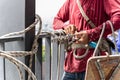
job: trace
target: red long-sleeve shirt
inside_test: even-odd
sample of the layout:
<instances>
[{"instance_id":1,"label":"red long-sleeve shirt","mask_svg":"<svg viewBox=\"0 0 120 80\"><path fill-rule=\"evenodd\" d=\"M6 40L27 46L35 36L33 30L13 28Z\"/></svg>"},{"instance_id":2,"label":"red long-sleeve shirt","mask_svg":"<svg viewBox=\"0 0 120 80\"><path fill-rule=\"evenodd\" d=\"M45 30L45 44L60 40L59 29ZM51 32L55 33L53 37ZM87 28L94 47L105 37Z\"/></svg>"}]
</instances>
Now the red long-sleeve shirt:
<instances>
[{"instance_id":1,"label":"red long-sleeve shirt","mask_svg":"<svg viewBox=\"0 0 120 80\"><path fill-rule=\"evenodd\" d=\"M56 29L60 29L66 26L67 25L71 24L75 25L79 32L81 30L86 30L88 34L89 38L90 41L94 41L98 40L99 36L101 32L103 23L104 23L105 21L106 25L105 31L103 37L106 37L110 32L111 34L111 29L109 23L106 21L109 20L113 23L114 29L115 30L119 29L120 27L120 0L80 0L81 3L84 10L86 14L95 25L96 27L92 29L91 27L86 21L81 14L77 4L77 0L66 0L66 1L60 9L56 16L55 16L53 24L53 27L56 31ZM75 59L73 55L72 51L67 53L69 55L67 55L65 60L64 67L65 71L70 72L80 72L85 70L86 69L86 65L88 58L92 56L93 50L94 49L90 49L88 54L85 58L81 59ZM84 54L85 50L84 49L80 49L78 50L77 51L77 55L81 55ZM67 21L69 21L69 24L66 24Z\"/></svg>"}]
</instances>

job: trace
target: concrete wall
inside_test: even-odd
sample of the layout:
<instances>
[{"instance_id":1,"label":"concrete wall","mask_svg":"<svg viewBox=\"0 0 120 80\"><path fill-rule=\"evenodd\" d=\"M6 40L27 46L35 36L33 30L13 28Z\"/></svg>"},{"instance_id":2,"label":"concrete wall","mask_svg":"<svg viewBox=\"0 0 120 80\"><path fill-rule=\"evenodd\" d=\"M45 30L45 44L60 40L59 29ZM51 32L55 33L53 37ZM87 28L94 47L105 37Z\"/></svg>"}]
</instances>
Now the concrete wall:
<instances>
[{"instance_id":1,"label":"concrete wall","mask_svg":"<svg viewBox=\"0 0 120 80\"><path fill-rule=\"evenodd\" d=\"M2 36L2 35L7 33L19 31L24 29L25 25L24 27L25 23L25 0L0 0L0 36ZM0 80L19 80L19 77L16 67L7 60L5 60L5 63L2 57L0 57ZM5 43L5 50L24 50L24 41L14 41L16 42L11 42ZM19 58L20 60L24 62L24 58ZM5 71L5 75L4 73Z\"/></svg>"}]
</instances>

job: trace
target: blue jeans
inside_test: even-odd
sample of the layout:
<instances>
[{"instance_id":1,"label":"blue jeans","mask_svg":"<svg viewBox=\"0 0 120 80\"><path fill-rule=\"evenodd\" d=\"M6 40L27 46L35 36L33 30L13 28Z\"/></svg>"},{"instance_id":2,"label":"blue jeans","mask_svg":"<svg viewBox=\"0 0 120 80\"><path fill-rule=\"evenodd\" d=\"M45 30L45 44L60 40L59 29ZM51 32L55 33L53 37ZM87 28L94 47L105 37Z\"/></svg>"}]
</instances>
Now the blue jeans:
<instances>
[{"instance_id":1,"label":"blue jeans","mask_svg":"<svg viewBox=\"0 0 120 80\"><path fill-rule=\"evenodd\" d=\"M85 75L85 71L78 73L74 73L64 72L62 79L63 80L84 80Z\"/></svg>"}]
</instances>

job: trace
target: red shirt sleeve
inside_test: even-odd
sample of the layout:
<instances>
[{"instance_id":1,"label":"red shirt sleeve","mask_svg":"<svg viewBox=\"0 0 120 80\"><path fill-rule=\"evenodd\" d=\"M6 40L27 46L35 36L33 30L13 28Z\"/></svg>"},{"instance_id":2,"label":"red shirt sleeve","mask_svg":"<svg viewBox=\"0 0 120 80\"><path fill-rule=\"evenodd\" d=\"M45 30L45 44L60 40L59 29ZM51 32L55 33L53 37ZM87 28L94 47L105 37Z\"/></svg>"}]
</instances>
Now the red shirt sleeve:
<instances>
[{"instance_id":1,"label":"red shirt sleeve","mask_svg":"<svg viewBox=\"0 0 120 80\"><path fill-rule=\"evenodd\" d=\"M114 30L116 30L120 28L120 0L104 0L104 9L106 13L108 16L109 17L111 18L109 19L112 23L114 28ZM98 39L100 34L101 34L102 29L103 25L102 24L100 25L99 26L94 28L94 29L87 30L87 31L89 38L90 41L93 41ZM107 35L111 33L111 29L110 25L106 20L105 24L106 22L106 26L105 31L103 37L107 37Z\"/></svg>"},{"instance_id":2,"label":"red shirt sleeve","mask_svg":"<svg viewBox=\"0 0 120 80\"><path fill-rule=\"evenodd\" d=\"M65 22L69 20L69 4L70 0L66 0L66 1L60 9L57 14L54 18L53 25L53 27L56 31L56 29L61 29L65 27L63 26L66 26Z\"/></svg>"}]
</instances>

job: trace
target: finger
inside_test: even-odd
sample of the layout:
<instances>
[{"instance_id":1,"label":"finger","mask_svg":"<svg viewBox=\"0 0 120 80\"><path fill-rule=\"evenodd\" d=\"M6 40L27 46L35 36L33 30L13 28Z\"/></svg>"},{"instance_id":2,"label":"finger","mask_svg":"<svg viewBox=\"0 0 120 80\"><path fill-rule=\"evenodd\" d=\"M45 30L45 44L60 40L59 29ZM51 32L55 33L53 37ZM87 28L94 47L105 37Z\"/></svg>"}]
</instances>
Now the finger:
<instances>
[{"instance_id":1,"label":"finger","mask_svg":"<svg viewBox=\"0 0 120 80\"><path fill-rule=\"evenodd\" d=\"M75 29L76 29L74 25L70 25L68 26L64 29L65 31L65 33L70 34L74 34L75 33Z\"/></svg>"},{"instance_id":2,"label":"finger","mask_svg":"<svg viewBox=\"0 0 120 80\"><path fill-rule=\"evenodd\" d=\"M69 34L70 30L70 26L68 26L64 29L66 34Z\"/></svg>"},{"instance_id":3,"label":"finger","mask_svg":"<svg viewBox=\"0 0 120 80\"><path fill-rule=\"evenodd\" d=\"M75 33L75 26L73 24L71 27L71 32L72 34Z\"/></svg>"},{"instance_id":4,"label":"finger","mask_svg":"<svg viewBox=\"0 0 120 80\"><path fill-rule=\"evenodd\" d=\"M70 25L68 29L67 28L68 34L70 34L71 30L71 29Z\"/></svg>"},{"instance_id":5,"label":"finger","mask_svg":"<svg viewBox=\"0 0 120 80\"><path fill-rule=\"evenodd\" d=\"M68 29L64 29L65 34L68 34Z\"/></svg>"}]
</instances>

